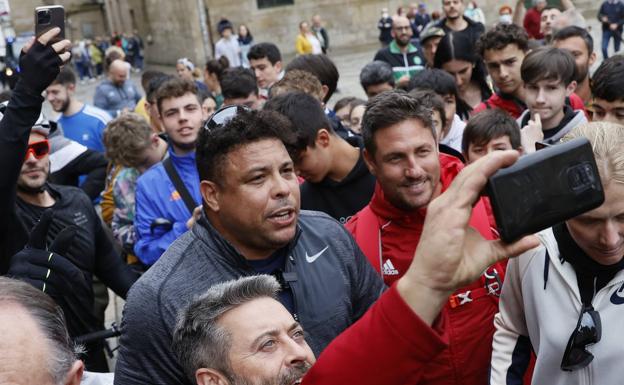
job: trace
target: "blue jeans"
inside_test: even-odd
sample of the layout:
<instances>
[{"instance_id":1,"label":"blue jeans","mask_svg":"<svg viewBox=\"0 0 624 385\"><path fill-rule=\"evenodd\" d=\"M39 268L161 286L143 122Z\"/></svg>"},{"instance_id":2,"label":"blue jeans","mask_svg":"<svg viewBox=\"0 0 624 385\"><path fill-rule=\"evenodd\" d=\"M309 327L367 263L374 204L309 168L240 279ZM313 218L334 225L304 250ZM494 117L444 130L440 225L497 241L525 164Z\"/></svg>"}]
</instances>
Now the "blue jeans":
<instances>
[{"instance_id":1,"label":"blue jeans","mask_svg":"<svg viewBox=\"0 0 624 385\"><path fill-rule=\"evenodd\" d=\"M614 44L614 52L619 52L621 40L622 30L618 29L614 31L608 29L603 29L602 42L602 50L603 58L606 59L608 58L608 48L610 39L613 38Z\"/></svg>"}]
</instances>

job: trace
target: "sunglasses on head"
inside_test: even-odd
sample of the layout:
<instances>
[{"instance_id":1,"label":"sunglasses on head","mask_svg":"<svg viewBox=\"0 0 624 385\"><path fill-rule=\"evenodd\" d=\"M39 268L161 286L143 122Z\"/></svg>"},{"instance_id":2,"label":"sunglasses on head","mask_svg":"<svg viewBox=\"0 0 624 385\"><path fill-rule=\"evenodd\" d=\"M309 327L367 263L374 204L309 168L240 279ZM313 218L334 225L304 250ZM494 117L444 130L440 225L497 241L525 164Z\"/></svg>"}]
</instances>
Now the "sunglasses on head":
<instances>
[{"instance_id":1,"label":"sunglasses on head","mask_svg":"<svg viewBox=\"0 0 624 385\"><path fill-rule=\"evenodd\" d=\"M239 113L242 111L252 111L249 107L241 105L230 105L221 108L212 114L210 118L208 119L204 125L204 129L210 132L211 131L220 127L224 125L232 119Z\"/></svg>"},{"instance_id":2,"label":"sunglasses on head","mask_svg":"<svg viewBox=\"0 0 624 385\"><path fill-rule=\"evenodd\" d=\"M49 154L50 149L49 142L46 138L45 140L34 142L29 144L25 156L25 160L27 160L31 153L36 159L40 159Z\"/></svg>"},{"instance_id":3,"label":"sunglasses on head","mask_svg":"<svg viewBox=\"0 0 624 385\"><path fill-rule=\"evenodd\" d=\"M601 337L601 321L599 313L590 306L585 306L582 311L576 326L567 344L561 364L561 369L565 371L572 371L586 367L593 360L594 356L586 350L587 346L594 344L600 341Z\"/></svg>"}]
</instances>

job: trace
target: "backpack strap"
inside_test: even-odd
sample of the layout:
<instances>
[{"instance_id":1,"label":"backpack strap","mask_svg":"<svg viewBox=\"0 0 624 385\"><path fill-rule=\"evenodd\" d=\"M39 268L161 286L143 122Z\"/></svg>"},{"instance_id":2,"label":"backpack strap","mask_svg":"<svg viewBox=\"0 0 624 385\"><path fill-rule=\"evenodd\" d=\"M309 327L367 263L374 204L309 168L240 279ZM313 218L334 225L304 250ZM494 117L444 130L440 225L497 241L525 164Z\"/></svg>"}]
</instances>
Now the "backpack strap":
<instances>
[{"instance_id":1,"label":"backpack strap","mask_svg":"<svg viewBox=\"0 0 624 385\"><path fill-rule=\"evenodd\" d=\"M187 188L183 182L179 174L175 168L170 156L163 161L164 168L177 191L180 195L185 205L189 211L189 215L192 215L194 210L197 206L195 202Z\"/></svg>"}]
</instances>

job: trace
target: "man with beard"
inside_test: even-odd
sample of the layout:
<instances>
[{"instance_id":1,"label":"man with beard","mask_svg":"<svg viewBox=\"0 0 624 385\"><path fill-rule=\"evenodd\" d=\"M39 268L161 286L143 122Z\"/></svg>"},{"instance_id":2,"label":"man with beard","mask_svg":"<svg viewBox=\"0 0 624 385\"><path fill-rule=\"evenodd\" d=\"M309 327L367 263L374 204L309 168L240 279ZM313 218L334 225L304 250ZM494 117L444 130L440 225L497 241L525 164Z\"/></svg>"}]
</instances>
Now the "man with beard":
<instances>
[{"instance_id":1,"label":"man with beard","mask_svg":"<svg viewBox=\"0 0 624 385\"><path fill-rule=\"evenodd\" d=\"M157 260L173 241L193 226L200 213L201 200L198 175L195 158L195 144L201 126L205 118L196 86L192 81L179 78L170 78L159 87L155 97L160 119L169 141L169 147L166 159L147 171L137 179L135 229L138 236L134 249L136 255L145 266L150 266Z\"/></svg>"},{"instance_id":2,"label":"man with beard","mask_svg":"<svg viewBox=\"0 0 624 385\"><path fill-rule=\"evenodd\" d=\"M421 47L416 43L411 41L413 33L409 19L404 16L394 16L392 24L392 34L393 40L388 46L379 50L375 55L374 60L380 60L388 63L392 66L396 87L406 86L412 76L424 68L425 62Z\"/></svg>"},{"instance_id":3,"label":"man with beard","mask_svg":"<svg viewBox=\"0 0 624 385\"><path fill-rule=\"evenodd\" d=\"M414 258L415 251L419 243L430 202L447 189L463 167L461 161L455 157L439 153L436 133L431 118L431 111L415 98L400 91L390 91L379 95L368 102L363 120L364 158L371 172L377 179L377 185L370 203L350 220L346 225L371 264L389 287L406 274ZM486 270L482 277L457 290L451 295L442 310L442 317L449 320L448 347L427 366L424 373L424 382L431 384L486 384L490 358L492 337L494 332L493 318L498 308L497 298L504 269L503 265L496 264ZM497 238L491 227L485 200L481 199L475 202L469 225L486 239Z\"/></svg>"},{"instance_id":4,"label":"man with beard","mask_svg":"<svg viewBox=\"0 0 624 385\"><path fill-rule=\"evenodd\" d=\"M318 385L351 384L367 385L432 384L426 376L431 370L430 365L447 346L449 324L440 312L453 290L477 278L487 266L499 260L517 255L540 244L532 235L510 245L497 241L487 241L468 228L473 204L477 201L489 175L499 168L512 163L520 155L515 151L498 151L484 157L462 171L447 190L428 206L430 213L424 226L422 237L409 269L401 279L381 296L362 318L337 337L316 360L305 338L303 326L276 300L280 285L275 278L264 275L245 277L214 285L191 302L179 315L173 338L173 349L190 383L202 385L246 385L250 384L279 385ZM439 379L437 383L479 384L484 383L457 376Z\"/></svg>"},{"instance_id":5,"label":"man with beard","mask_svg":"<svg viewBox=\"0 0 624 385\"><path fill-rule=\"evenodd\" d=\"M445 17L435 24L438 27L443 29L446 34L452 31L459 32L467 35L472 43L474 45L479 37L485 30L484 25L465 16L464 15L465 7L464 0L442 0L442 6Z\"/></svg>"},{"instance_id":6,"label":"man with beard","mask_svg":"<svg viewBox=\"0 0 624 385\"><path fill-rule=\"evenodd\" d=\"M268 274L275 276L280 283L279 300L290 313L308 332L307 340L312 351L318 354L338 335L362 316L383 291L383 284L346 230L336 221L323 213L300 210L299 185L292 160L287 150L296 141L288 119L274 111L251 111L241 106L228 106L216 112L200 133L197 148L197 161L201 182L200 187L203 200L203 215L189 231L174 242L156 264L147 271L133 288L125 307L119 353L115 376L115 384L192 384L174 355L171 345L177 315L193 298L215 284L249 275Z\"/></svg>"},{"instance_id":7,"label":"man with beard","mask_svg":"<svg viewBox=\"0 0 624 385\"><path fill-rule=\"evenodd\" d=\"M3 170L1 183L2 219L0 227L2 250L0 257L0 274L5 274L28 281L41 290L51 295L64 310L72 338L103 328L94 314L93 303L92 278L94 274L105 284L123 298L137 276L125 265L105 232L89 197L81 190L75 187L56 185L48 183L50 168L48 133L50 127L42 123L35 125L33 120L39 113L43 99L40 95L58 74L60 61L69 59L69 54L57 54L71 45L67 39L53 45L54 49L43 45L59 32L55 30L45 34L30 48L36 52L31 56L29 51L20 61L21 77L6 109L2 124L0 143ZM74 239L61 256L51 251L45 254L45 261L37 260L37 255L26 252L9 258L22 248L33 249L32 238L40 238L40 250L53 242L68 227L75 227ZM89 352L85 360L87 366L90 370L107 371L108 367L100 344L88 345ZM49 281L61 276L68 270L62 263L76 273L83 285L75 285L71 282L61 282L59 286ZM46 229L38 232L32 227Z\"/></svg>"},{"instance_id":8,"label":"man with beard","mask_svg":"<svg viewBox=\"0 0 624 385\"><path fill-rule=\"evenodd\" d=\"M106 111L113 117L115 117L123 112L133 111L141 98L141 94L135 84L128 78L129 74L128 63L118 59L113 61L108 68L108 78L104 80L97 86L94 97L94 105Z\"/></svg>"},{"instance_id":9,"label":"man with beard","mask_svg":"<svg viewBox=\"0 0 624 385\"><path fill-rule=\"evenodd\" d=\"M62 129L64 136L81 144L92 150L104 152L104 147L102 139L103 132L106 125L111 118L109 114L101 109L84 103L76 99L75 95L76 89L76 76L70 68L64 67L55 80L46 90L46 97L55 112L62 113L57 122Z\"/></svg>"},{"instance_id":10,"label":"man with beard","mask_svg":"<svg viewBox=\"0 0 624 385\"><path fill-rule=\"evenodd\" d=\"M585 29L574 26L570 26L560 30L553 36L553 46L562 49L569 51L575 59L576 67L576 79L577 84L575 92L584 102L587 107L591 99L591 92L590 85L589 70L596 60L596 54L593 49L593 38Z\"/></svg>"}]
</instances>

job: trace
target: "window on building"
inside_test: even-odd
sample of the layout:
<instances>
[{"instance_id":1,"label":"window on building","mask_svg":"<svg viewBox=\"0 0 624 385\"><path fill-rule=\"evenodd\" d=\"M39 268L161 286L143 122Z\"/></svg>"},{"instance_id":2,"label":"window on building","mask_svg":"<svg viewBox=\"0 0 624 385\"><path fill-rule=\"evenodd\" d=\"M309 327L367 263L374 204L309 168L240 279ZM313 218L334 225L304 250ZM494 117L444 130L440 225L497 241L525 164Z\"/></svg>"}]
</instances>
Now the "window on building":
<instances>
[{"instance_id":1,"label":"window on building","mask_svg":"<svg viewBox=\"0 0 624 385\"><path fill-rule=\"evenodd\" d=\"M259 9L266 8L281 6L288 5L292 5L294 4L294 0L257 0L257 4Z\"/></svg>"}]
</instances>

